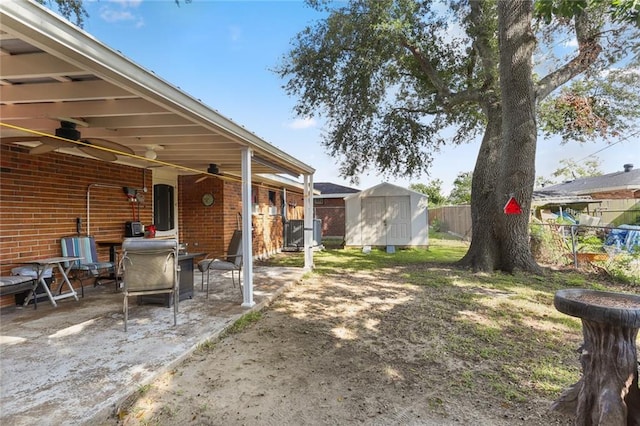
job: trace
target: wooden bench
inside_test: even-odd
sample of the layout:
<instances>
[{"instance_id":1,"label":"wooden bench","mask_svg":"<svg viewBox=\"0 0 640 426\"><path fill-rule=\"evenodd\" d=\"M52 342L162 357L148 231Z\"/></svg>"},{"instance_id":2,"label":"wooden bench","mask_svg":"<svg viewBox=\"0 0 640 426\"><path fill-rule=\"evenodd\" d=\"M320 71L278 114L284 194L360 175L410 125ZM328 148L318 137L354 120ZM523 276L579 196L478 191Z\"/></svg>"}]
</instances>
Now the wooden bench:
<instances>
[{"instance_id":1,"label":"wooden bench","mask_svg":"<svg viewBox=\"0 0 640 426\"><path fill-rule=\"evenodd\" d=\"M32 291L36 283L35 278L27 276L19 275L13 275L9 276L0 276L0 296L11 295L28 291ZM37 301L38 300L34 299L34 308L37 308Z\"/></svg>"}]
</instances>

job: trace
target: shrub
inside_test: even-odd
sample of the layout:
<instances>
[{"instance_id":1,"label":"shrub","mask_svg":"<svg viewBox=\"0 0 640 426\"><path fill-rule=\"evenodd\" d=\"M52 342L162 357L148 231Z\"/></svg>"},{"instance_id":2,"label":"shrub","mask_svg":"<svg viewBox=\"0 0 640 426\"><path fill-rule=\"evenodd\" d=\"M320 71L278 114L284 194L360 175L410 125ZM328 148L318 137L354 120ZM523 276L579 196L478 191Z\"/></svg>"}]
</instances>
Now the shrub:
<instances>
[{"instance_id":1,"label":"shrub","mask_svg":"<svg viewBox=\"0 0 640 426\"><path fill-rule=\"evenodd\" d=\"M554 264L567 264L567 259L563 255L564 251L559 244L559 240L556 231L548 226L537 223L530 223L530 243L531 251L536 261L543 263Z\"/></svg>"},{"instance_id":2,"label":"shrub","mask_svg":"<svg viewBox=\"0 0 640 426\"><path fill-rule=\"evenodd\" d=\"M612 260L604 263L603 267L608 274L613 278L619 281L630 284L635 286L640 284L640 252L636 251L632 253L623 251L615 255Z\"/></svg>"}]
</instances>

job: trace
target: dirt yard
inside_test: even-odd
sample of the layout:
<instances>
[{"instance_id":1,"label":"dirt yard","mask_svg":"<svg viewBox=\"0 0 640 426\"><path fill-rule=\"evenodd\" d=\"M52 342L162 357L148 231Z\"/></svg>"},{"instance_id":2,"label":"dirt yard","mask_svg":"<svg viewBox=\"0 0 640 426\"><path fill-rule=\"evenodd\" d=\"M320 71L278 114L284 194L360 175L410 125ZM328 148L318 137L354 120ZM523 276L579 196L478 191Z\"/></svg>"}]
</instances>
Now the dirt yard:
<instances>
[{"instance_id":1,"label":"dirt yard","mask_svg":"<svg viewBox=\"0 0 640 426\"><path fill-rule=\"evenodd\" d=\"M291 288L261 314L261 318L241 330L203 347L176 369L148 387L140 390L138 399L124 409L116 423L123 425L149 424L166 425L196 424L205 425L333 425L356 424L379 425L535 425L572 424L572 420L549 412L552 397L520 397L510 400L492 391L502 379L486 372L500 372L500 367L489 360L446 353L445 341L453 331L451 312L462 310L457 305L448 310L444 304L434 302L437 286L408 285L396 269L353 274L314 276Z\"/></svg>"}]
</instances>

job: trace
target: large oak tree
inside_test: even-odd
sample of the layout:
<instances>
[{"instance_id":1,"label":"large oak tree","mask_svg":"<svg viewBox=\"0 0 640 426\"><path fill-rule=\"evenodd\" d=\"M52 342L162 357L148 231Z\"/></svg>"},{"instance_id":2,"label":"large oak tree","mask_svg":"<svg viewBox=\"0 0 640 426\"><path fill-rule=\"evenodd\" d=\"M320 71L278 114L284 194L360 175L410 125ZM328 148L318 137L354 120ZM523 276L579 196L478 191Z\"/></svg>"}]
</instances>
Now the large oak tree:
<instances>
[{"instance_id":1,"label":"large oak tree","mask_svg":"<svg viewBox=\"0 0 640 426\"><path fill-rule=\"evenodd\" d=\"M551 19L536 32L532 1L505 2L460 0L447 3L411 0L352 0L348 4L309 0L310 5L326 11L327 17L299 34L277 72L286 80L285 90L299 99L295 111L302 116L322 115L326 120L326 132L323 142L331 154L341 159L341 175L353 178L371 167L393 176L411 176L428 171L433 156L443 143L460 143L472 140L481 132L482 141L472 179L472 201L473 241L461 263L477 270L540 271L528 247L528 214L535 177L535 156L537 141L536 110L542 101L577 76L597 78L599 71L625 58L622 40L634 40L621 29L605 21L605 4L600 1L572 11L572 18ZM546 39L555 44L561 35L577 38L578 48L574 54L553 66L540 78L534 73L533 54ZM503 207L510 197L516 197L525 214L512 216L503 215ZM615 129L605 122L599 130L608 135ZM553 117L553 104L547 108L549 117ZM603 43L607 44L607 54L603 55Z\"/></svg>"},{"instance_id":2,"label":"large oak tree","mask_svg":"<svg viewBox=\"0 0 640 426\"><path fill-rule=\"evenodd\" d=\"M528 213L534 184L537 137L536 110L541 105L544 132L561 134L564 139L614 135L630 127L629 121L639 117L638 34L626 32L623 23L640 26L640 7L635 0L536 0L503 1L499 0L453 0L446 3L430 0L352 0L346 5L328 0L306 0L313 7L326 10L327 18L301 32L277 72L288 81L284 89L299 98L296 110L301 116L324 115L328 122L324 143L331 153L342 158L341 175L353 178L371 166L388 175L407 176L427 172L434 154L443 143L464 143L482 132L482 142L473 175L471 200L473 229L472 245L460 263L478 270L539 270L528 248L528 215L504 216L501 209L509 198L514 196ZM575 37L579 46L575 54L551 67L543 78L535 78L532 60L536 45L550 39L549 55L559 36ZM67 18L74 17L79 26L87 16L82 0L36 0L56 8ZM545 103L546 98L580 74L585 77ZM544 24L534 32L534 5ZM634 73L609 66L625 63L636 67Z\"/></svg>"}]
</instances>

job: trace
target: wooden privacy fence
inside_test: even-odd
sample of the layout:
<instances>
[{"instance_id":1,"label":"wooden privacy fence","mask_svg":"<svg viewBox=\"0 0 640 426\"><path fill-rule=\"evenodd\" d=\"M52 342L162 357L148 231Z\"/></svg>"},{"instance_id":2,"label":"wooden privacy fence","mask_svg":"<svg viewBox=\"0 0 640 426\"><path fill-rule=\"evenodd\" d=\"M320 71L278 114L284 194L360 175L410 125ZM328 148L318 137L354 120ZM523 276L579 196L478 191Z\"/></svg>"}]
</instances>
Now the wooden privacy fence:
<instances>
[{"instance_id":1,"label":"wooden privacy fence","mask_svg":"<svg viewBox=\"0 0 640 426\"><path fill-rule=\"evenodd\" d=\"M433 207L429 209L429 225L432 226L436 223L440 226L440 231L450 233L470 242L472 235L471 205L456 205L454 206L449 206Z\"/></svg>"}]
</instances>

